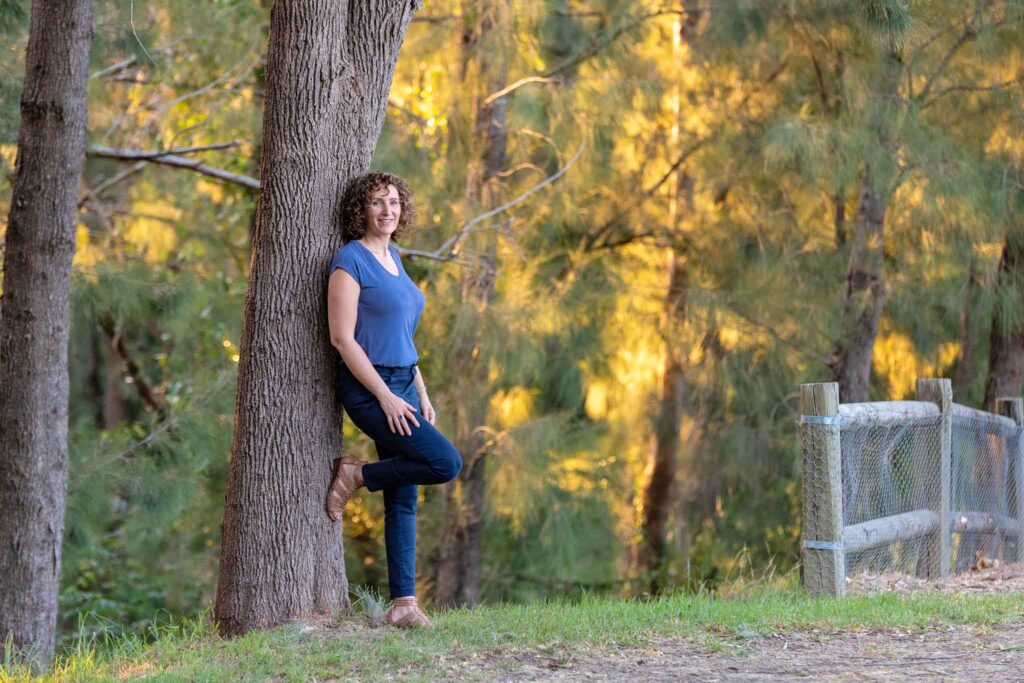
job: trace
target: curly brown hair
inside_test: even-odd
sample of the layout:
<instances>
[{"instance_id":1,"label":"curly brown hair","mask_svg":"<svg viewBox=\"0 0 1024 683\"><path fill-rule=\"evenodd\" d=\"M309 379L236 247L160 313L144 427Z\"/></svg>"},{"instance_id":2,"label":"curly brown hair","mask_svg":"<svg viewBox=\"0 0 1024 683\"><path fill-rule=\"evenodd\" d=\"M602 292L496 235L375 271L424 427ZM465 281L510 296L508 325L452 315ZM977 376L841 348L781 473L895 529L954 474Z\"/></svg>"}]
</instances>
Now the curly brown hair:
<instances>
[{"instance_id":1,"label":"curly brown hair","mask_svg":"<svg viewBox=\"0 0 1024 683\"><path fill-rule=\"evenodd\" d=\"M374 192L390 184L395 186L399 196L401 211L397 227L391 237L395 242L414 227L417 213L414 196L406 182L396 174L378 171L371 171L355 178L349 182L342 201L341 214L344 243L364 237L366 229L366 211L372 200Z\"/></svg>"}]
</instances>

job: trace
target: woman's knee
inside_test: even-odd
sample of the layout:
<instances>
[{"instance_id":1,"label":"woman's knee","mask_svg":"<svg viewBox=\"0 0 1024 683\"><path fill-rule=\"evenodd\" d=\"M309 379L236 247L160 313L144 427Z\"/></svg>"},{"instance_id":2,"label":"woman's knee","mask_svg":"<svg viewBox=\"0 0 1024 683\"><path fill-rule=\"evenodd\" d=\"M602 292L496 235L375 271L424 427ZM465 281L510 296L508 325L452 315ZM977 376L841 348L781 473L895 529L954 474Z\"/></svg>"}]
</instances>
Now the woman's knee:
<instances>
[{"instance_id":1,"label":"woman's knee","mask_svg":"<svg viewBox=\"0 0 1024 683\"><path fill-rule=\"evenodd\" d=\"M461 455L454 446L446 441L446 446L434 464L434 469L441 483L447 482L452 480L458 475L461 470L463 463Z\"/></svg>"}]
</instances>

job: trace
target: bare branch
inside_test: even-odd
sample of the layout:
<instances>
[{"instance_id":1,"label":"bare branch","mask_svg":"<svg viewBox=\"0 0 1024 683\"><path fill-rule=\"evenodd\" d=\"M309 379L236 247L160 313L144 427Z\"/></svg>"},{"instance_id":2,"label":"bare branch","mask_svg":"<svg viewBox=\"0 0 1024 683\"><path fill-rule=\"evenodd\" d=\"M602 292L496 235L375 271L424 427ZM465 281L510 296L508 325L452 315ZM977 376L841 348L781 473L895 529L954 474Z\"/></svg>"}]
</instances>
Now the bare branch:
<instances>
[{"instance_id":1,"label":"bare branch","mask_svg":"<svg viewBox=\"0 0 1024 683\"><path fill-rule=\"evenodd\" d=\"M622 209L611 218L596 229L587 233L583 241L583 250L589 251L599 246L598 241L606 233L617 225L634 209L643 201L655 193L676 171L679 167L695 153L713 140L721 131L717 131L699 139L683 150L659 180L636 196L626 207Z\"/></svg>"},{"instance_id":2,"label":"bare branch","mask_svg":"<svg viewBox=\"0 0 1024 683\"><path fill-rule=\"evenodd\" d=\"M170 148L166 150L145 150L117 149L100 146L91 146L90 151L94 156L109 157L123 159L152 160L171 155L181 155L213 150L220 150L239 146L241 142L234 140L229 142L206 145L175 148Z\"/></svg>"},{"instance_id":3,"label":"bare branch","mask_svg":"<svg viewBox=\"0 0 1024 683\"><path fill-rule=\"evenodd\" d=\"M588 232L581 241L581 248L588 252L598 246L597 242L606 233L620 223L625 216L643 201L655 193L663 184L669 180L679 167L695 153L718 137L724 129L720 128L695 141L688 147L684 149L660 179L633 199L627 207L620 211L612 218L593 231ZM742 98L732 110L737 112L744 108L751 98L779 77L787 66L788 60L784 59L755 87Z\"/></svg>"},{"instance_id":4,"label":"bare branch","mask_svg":"<svg viewBox=\"0 0 1024 683\"><path fill-rule=\"evenodd\" d=\"M599 40L599 36L594 36L585 47L556 65L539 74L523 78L490 95L482 101L483 107L526 84L537 82L549 82L556 80L554 77L572 68L598 54L625 34L648 20L665 15L686 13L687 9L679 8L658 10L637 16L612 30L603 40Z\"/></svg>"},{"instance_id":5,"label":"bare branch","mask_svg":"<svg viewBox=\"0 0 1024 683\"><path fill-rule=\"evenodd\" d=\"M142 160L153 163L188 169L254 190L259 190L260 184L258 180L246 175L229 172L206 164L200 160L195 160L166 152L123 149L118 149L100 146L90 146L87 150L87 154L98 157L125 160ZM199 151L201 148L182 148L188 151Z\"/></svg>"},{"instance_id":6,"label":"bare branch","mask_svg":"<svg viewBox=\"0 0 1024 683\"><path fill-rule=\"evenodd\" d=\"M486 97L482 102L482 106L487 106L497 99L521 87L530 83L547 83L559 80L556 76L531 76L525 77Z\"/></svg>"},{"instance_id":7,"label":"bare branch","mask_svg":"<svg viewBox=\"0 0 1024 683\"><path fill-rule=\"evenodd\" d=\"M95 72L89 76L90 79L101 78L117 73L132 66L138 62L138 57L133 55L112 65ZM156 53L166 51L175 45L179 43L192 38L192 35L186 35L164 43L152 51Z\"/></svg>"},{"instance_id":8,"label":"bare branch","mask_svg":"<svg viewBox=\"0 0 1024 683\"><path fill-rule=\"evenodd\" d=\"M433 24L462 19L462 15L450 14L448 15L434 15L414 16L411 21L414 23L428 23Z\"/></svg>"},{"instance_id":9,"label":"bare branch","mask_svg":"<svg viewBox=\"0 0 1024 683\"><path fill-rule=\"evenodd\" d=\"M134 65L137 61L137 56L134 55L130 57L98 71L97 71L90 75L89 79L102 78L117 73Z\"/></svg>"},{"instance_id":10,"label":"bare branch","mask_svg":"<svg viewBox=\"0 0 1024 683\"><path fill-rule=\"evenodd\" d=\"M145 161L140 161L135 164L119 172L113 176L105 180L94 188L88 189L80 198L78 202L78 208L82 208L94 198L98 198L104 192L111 187L121 182L144 169L147 165Z\"/></svg>"},{"instance_id":11,"label":"bare branch","mask_svg":"<svg viewBox=\"0 0 1024 683\"><path fill-rule=\"evenodd\" d=\"M920 107L922 110L932 105L940 98L949 94L957 92L999 92L1017 84L1024 83L1024 74L1013 79L1000 83L982 86L975 86L960 84L947 87L935 93L935 95L928 100L921 103Z\"/></svg>"},{"instance_id":12,"label":"bare branch","mask_svg":"<svg viewBox=\"0 0 1024 683\"><path fill-rule=\"evenodd\" d=\"M946 53L936 68L929 76L924 86L915 98L920 101L925 101L936 81L943 73L957 51L977 36L976 31L968 24L961 33L953 44Z\"/></svg>"},{"instance_id":13,"label":"bare branch","mask_svg":"<svg viewBox=\"0 0 1024 683\"><path fill-rule=\"evenodd\" d=\"M154 118L161 115L180 103L208 92L219 84L223 83L245 68L250 67L260 59L257 48L260 35L258 31L254 36L248 51L245 56L218 77L205 85L154 108Z\"/></svg>"},{"instance_id":14,"label":"bare branch","mask_svg":"<svg viewBox=\"0 0 1024 683\"><path fill-rule=\"evenodd\" d=\"M582 142L572 158L563 167L528 190L515 198L501 205L474 218L462 226L459 231L439 247L433 254L438 257L446 252L456 255L466 235L470 233L477 224L514 206L521 203L544 187L554 182L568 171L579 158L586 146L586 142Z\"/></svg>"}]
</instances>

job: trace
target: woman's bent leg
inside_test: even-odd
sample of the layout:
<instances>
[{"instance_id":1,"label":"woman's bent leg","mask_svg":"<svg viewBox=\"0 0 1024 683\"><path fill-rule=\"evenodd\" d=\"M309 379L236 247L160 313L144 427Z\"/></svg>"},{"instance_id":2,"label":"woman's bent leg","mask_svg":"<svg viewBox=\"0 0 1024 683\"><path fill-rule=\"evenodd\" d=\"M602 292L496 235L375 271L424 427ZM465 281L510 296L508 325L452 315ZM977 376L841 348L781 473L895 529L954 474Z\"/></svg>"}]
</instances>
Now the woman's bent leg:
<instances>
[{"instance_id":1,"label":"woman's bent leg","mask_svg":"<svg viewBox=\"0 0 1024 683\"><path fill-rule=\"evenodd\" d=\"M462 465L462 457L450 441L417 412L418 427L409 422L412 435L397 434L390 431L385 414L376 398L365 388L348 383L342 395L345 410L357 427L393 457L363 466L362 473L366 487L371 491L421 484L437 484L449 481L457 475ZM408 387L395 387L395 392L418 409L419 402L410 378Z\"/></svg>"}]
</instances>

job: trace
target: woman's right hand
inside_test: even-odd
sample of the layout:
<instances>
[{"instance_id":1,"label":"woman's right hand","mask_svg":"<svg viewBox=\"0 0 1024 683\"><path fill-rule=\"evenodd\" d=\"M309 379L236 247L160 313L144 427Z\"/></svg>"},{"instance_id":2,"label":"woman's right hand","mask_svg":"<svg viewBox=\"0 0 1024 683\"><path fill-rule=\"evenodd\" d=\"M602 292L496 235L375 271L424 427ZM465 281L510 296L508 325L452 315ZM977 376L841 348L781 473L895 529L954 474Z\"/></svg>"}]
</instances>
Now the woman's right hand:
<instances>
[{"instance_id":1,"label":"woman's right hand","mask_svg":"<svg viewBox=\"0 0 1024 683\"><path fill-rule=\"evenodd\" d=\"M418 410L403 399L392 392L380 399L381 406L387 418L390 430L394 433L406 435L411 435L412 429L409 424L410 422L417 427L420 426L414 414Z\"/></svg>"}]
</instances>

